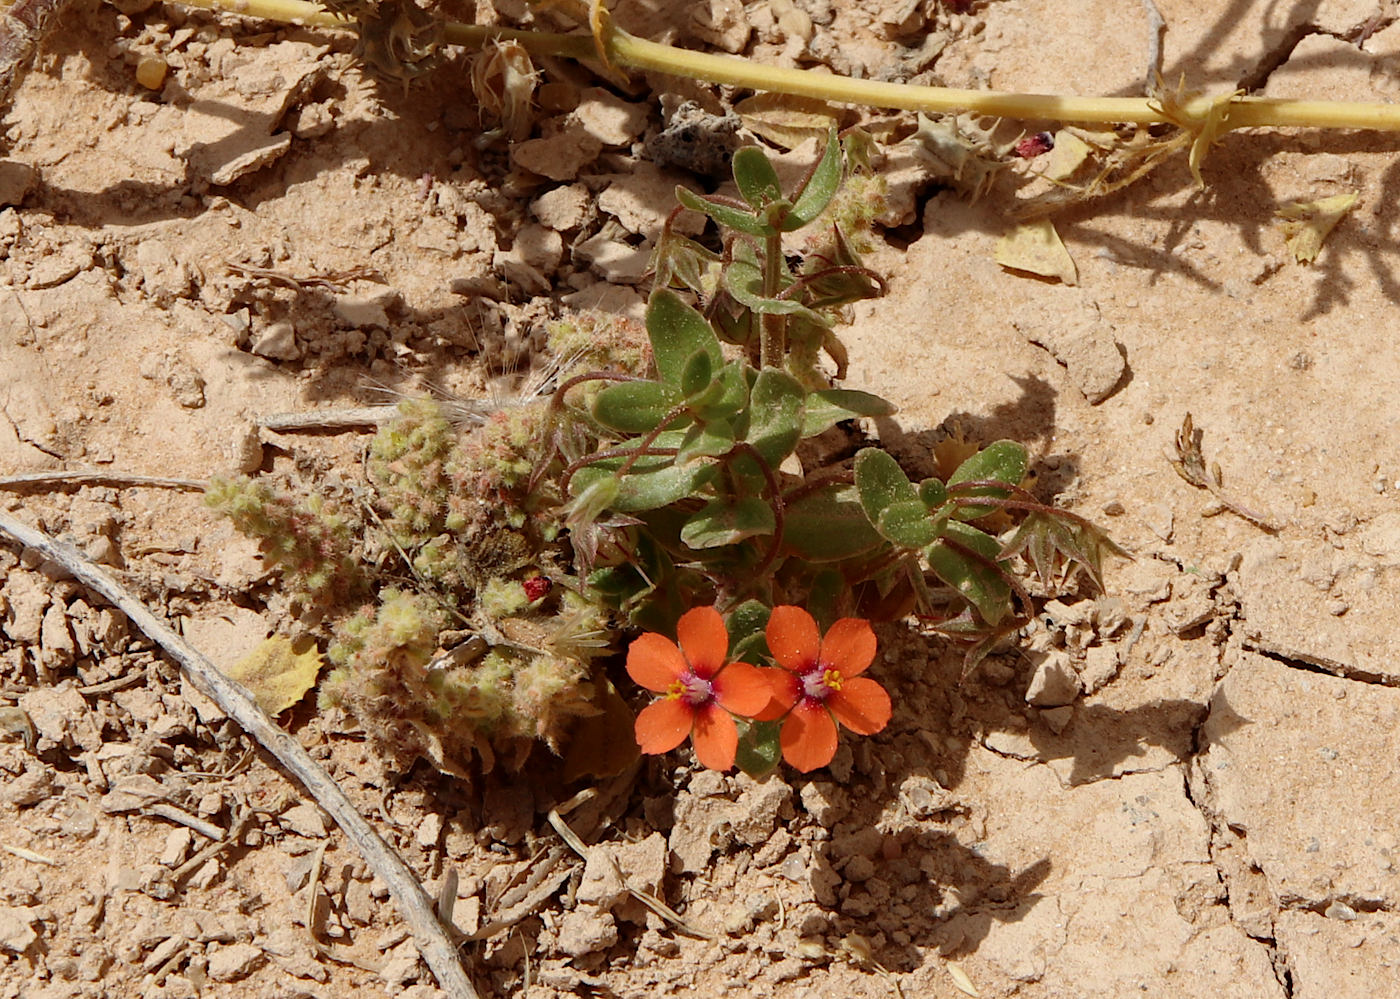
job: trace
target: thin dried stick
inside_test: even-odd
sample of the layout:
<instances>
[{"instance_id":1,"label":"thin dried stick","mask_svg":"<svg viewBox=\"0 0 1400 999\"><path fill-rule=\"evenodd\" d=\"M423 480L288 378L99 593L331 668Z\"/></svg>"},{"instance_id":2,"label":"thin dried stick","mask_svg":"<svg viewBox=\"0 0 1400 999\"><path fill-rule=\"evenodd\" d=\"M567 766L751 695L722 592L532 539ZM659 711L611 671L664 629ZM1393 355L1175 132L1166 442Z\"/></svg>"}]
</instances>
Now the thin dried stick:
<instances>
[{"instance_id":1,"label":"thin dried stick","mask_svg":"<svg viewBox=\"0 0 1400 999\"><path fill-rule=\"evenodd\" d=\"M609 853L604 851L601 855L627 892L654 913L684 933L695 938L712 940L717 939L716 935L697 928L659 899L634 887ZM588 789L570 801L550 810L547 817L551 825L560 836L585 862L589 860L592 851L562 818L561 811L567 811L581 802L594 789Z\"/></svg>"},{"instance_id":2,"label":"thin dried stick","mask_svg":"<svg viewBox=\"0 0 1400 999\"><path fill-rule=\"evenodd\" d=\"M161 802L152 804L145 809L146 813L158 816L185 826L213 841L224 838L225 833L217 826L168 803Z\"/></svg>"},{"instance_id":3,"label":"thin dried stick","mask_svg":"<svg viewBox=\"0 0 1400 999\"><path fill-rule=\"evenodd\" d=\"M179 882L196 871L212 858L226 849L239 843L245 830L253 818L253 810L246 808L232 818L229 829L225 832L220 832L219 836L200 850L195 855L172 871L171 878L174 882Z\"/></svg>"},{"instance_id":4,"label":"thin dried stick","mask_svg":"<svg viewBox=\"0 0 1400 999\"><path fill-rule=\"evenodd\" d=\"M257 426L274 431L307 431L377 426L394 418L399 412L396 404L330 409L301 412L278 413L260 417L256 420Z\"/></svg>"},{"instance_id":5,"label":"thin dried stick","mask_svg":"<svg viewBox=\"0 0 1400 999\"><path fill-rule=\"evenodd\" d=\"M208 482L200 480L124 474L92 469L79 469L26 473L0 478L0 488L20 488L59 484L84 484L123 487L147 487L181 489L199 491L207 490Z\"/></svg>"},{"instance_id":6,"label":"thin dried stick","mask_svg":"<svg viewBox=\"0 0 1400 999\"><path fill-rule=\"evenodd\" d=\"M67 569L80 582L104 596L179 663L188 678L294 775L341 828L374 872L387 884L423 956L443 990L454 999L480 999L458 959L454 943L436 919L432 905L413 873L356 810L348 798L294 737L282 730L259 708L245 688L223 675L205 656L192 647L105 572L72 547L56 541L0 511L0 531Z\"/></svg>"}]
</instances>

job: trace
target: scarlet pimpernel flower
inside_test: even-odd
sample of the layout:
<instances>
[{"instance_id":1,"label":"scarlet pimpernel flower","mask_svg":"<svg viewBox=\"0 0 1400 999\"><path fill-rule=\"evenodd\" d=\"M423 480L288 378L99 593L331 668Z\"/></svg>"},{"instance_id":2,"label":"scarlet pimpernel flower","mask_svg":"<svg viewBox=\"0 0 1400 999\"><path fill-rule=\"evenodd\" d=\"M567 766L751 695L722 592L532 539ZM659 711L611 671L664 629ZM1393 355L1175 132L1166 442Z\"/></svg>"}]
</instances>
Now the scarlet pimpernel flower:
<instances>
[{"instance_id":1,"label":"scarlet pimpernel flower","mask_svg":"<svg viewBox=\"0 0 1400 999\"><path fill-rule=\"evenodd\" d=\"M874 680L860 676L873 662L878 642L867 620L852 618L837 620L823 638L812 615L797 606L774 607L765 631L770 652L782 671L773 683L775 702L759 716L769 720L785 716L779 739L783 757L791 766L804 773L830 764L837 748L837 723L859 734L867 735L882 731L892 715L890 695Z\"/></svg>"},{"instance_id":2,"label":"scarlet pimpernel flower","mask_svg":"<svg viewBox=\"0 0 1400 999\"><path fill-rule=\"evenodd\" d=\"M765 671L744 662L727 662L729 638L723 619L713 607L699 607L684 613L677 625L678 644L655 632L644 633L629 645L626 667L631 677L644 688L665 695L640 711L635 724L636 739L643 753L666 753L692 736L697 759L705 767L722 771L733 767L739 735L732 714L754 716L771 703L773 686Z\"/></svg>"}]
</instances>

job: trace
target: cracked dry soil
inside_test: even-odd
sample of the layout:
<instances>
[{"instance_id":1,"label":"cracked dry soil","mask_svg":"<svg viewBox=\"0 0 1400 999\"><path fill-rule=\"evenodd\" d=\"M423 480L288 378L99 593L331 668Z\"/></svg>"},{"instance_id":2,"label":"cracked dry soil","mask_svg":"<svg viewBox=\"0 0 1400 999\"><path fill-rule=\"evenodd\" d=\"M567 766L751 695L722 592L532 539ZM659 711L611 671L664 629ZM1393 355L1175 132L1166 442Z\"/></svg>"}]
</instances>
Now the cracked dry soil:
<instances>
[{"instance_id":1,"label":"cracked dry soil","mask_svg":"<svg viewBox=\"0 0 1400 999\"><path fill-rule=\"evenodd\" d=\"M1006 218L995 196L973 205L916 177L879 228L869 263L889 277L891 295L856 309L849 384L891 397L901 413L869 429L915 474L954 424L974 440L1021 439L1033 449L1039 492L1105 524L1136 559L1110 565L1105 599L1070 592L1047 604L1024 642L959 686L957 654L907 626L883 629L880 677L895 695L895 718L880 736L847 743L827 771L760 782L694 770L682 754L649 762L568 821L702 934L681 934L628 897L603 859L586 865L558 842L543 813L577 789L495 775L472 784L385 766L356 735L304 705L283 718L437 896L448 886L466 963L482 994L799 997L959 996L950 960L983 997L1372 997L1386 992L1400 964L1395 816L1400 810L1400 664L1393 648L1400 594L1400 367L1389 320L1398 298L1395 137L1277 131L1230 135L1205 162L1206 191L1175 161L1128 189L1056 217L1080 273L1074 288L1017 277L992 262ZM673 84L623 95L581 68L545 68L579 99L576 111L545 110L532 138L572 134L570 163L534 146L531 173L479 138L459 56L405 97L373 87L338 36L127 3L128 15L89 0L73 5L9 109L0 232L0 472L80 467L199 478L240 468L295 482L354 481L363 434L260 431L266 414L383 401L378 389L434 385L466 397L530 362L541 320L568 306L637 313L646 249L678 184L702 180L645 158ZM323 816L118 615L51 568L3 548L0 718L0 997L436 995L386 892ZM956 15L933 4L714 0L691 7L619 0L617 18L640 34L853 73L1042 92L1140 94L1148 23L1137 0L1005 0ZM88 485L7 493L6 508L83 546L219 662L234 661L287 611L252 551L189 492ZM1384 102L1400 89L1400 27L1378 2L1200 5L1167 0L1163 77L1205 89ZM1273 535L1221 510L1173 474L1167 455L1188 411L1231 492L1283 526ZM1354 191L1361 199L1310 268L1293 263L1272 218L1278 204ZM136 83L135 66L156 53L168 59L172 84L157 94ZM812 21L808 40L785 35L793 9ZM226 851L209 845L239 822L244 836Z\"/></svg>"}]
</instances>

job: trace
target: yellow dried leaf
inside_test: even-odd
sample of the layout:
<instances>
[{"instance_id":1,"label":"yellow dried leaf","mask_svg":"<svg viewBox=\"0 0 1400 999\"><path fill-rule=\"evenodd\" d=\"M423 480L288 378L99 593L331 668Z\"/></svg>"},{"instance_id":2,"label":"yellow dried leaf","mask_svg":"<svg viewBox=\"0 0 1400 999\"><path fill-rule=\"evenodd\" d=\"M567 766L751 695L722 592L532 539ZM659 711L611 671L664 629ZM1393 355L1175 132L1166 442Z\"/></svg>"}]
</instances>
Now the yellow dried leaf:
<instances>
[{"instance_id":1,"label":"yellow dried leaf","mask_svg":"<svg viewBox=\"0 0 1400 999\"><path fill-rule=\"evenodd\" d=\"M264 641L250 654L227 670L227 675L247 688L259 705L271 716L276 716L298 702L315 683L322 664L321 655L313 643L308 643L303 651L297 652L298 645L283 635L274 635Z\"/></svg>"},{"instance_id":2,"label":"yellow dried leaf","mask_svg":"<svg viewBox=\"0 0 1400 999\"><path fill-rule=\"evenodd\" d=\"M1073 175L1093 152L1093 147L1078 136L1064 128L1054 135L1054 148L1050 153L1044 176L1053 181L1064 181Z\"/></svg>"},{"instance_id":3,"label":"yellow dried leaf","mask_svg":"<svg viewBox=\"0 0 1400 999\"><path fill-rule=\"evenodd\" d=\"M1310 263L1316 258L1326 238L1341 219L1358 202L1358 194L1352 192L1315 201L1290 203L1278 208L1275 215L1284 220L1281 224L1286 245L1300 263Z\"/></svg>"},{"instance_id":4,"label":"yellow dried leaf","mask_svg":"<svg viewBox=\"0 0 1400 999\"><path fill-rule=\"evenodd\" d=\"M1077 268L1049 218L1022 223L998 241L994 256L997 263L1007 268L1058 279L1067 285L1077 285Z\"/></svg>"},{"instance_id":5,"label":"yellow dried leaf","mask_svg":"<svg viewBox=\"0 0 1400 999\"><path fill-rule=\"evenodd\" d=\"M755 134L784 149L792 149L813 138L824 139L830 130L838 126L837 113L828 103L815 98L763 92L739 102L734 109L740 116L743 125Z\"/></svg>"}]
</instances>

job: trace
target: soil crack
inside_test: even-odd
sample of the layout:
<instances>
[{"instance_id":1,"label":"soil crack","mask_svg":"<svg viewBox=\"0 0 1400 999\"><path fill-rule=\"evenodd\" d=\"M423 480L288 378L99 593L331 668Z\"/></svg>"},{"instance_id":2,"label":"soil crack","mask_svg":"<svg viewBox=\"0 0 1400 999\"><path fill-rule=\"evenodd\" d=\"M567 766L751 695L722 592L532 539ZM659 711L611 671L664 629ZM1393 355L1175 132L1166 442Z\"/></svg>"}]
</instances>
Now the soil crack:
<instances>
[{"instance_id":1,"label":"soil crack","mask_svg":"<svg viewBox=\"0 0 1400 999\"><path fill-rule=\"evenodd\" d=\"M1272 644L1265 637L1245 639L1244 647L1288 668L1337 677L1345 680L1390 687L1400 687L1400 678L1372 672L1341 662Z\"/></svg>"}]
</instances>

